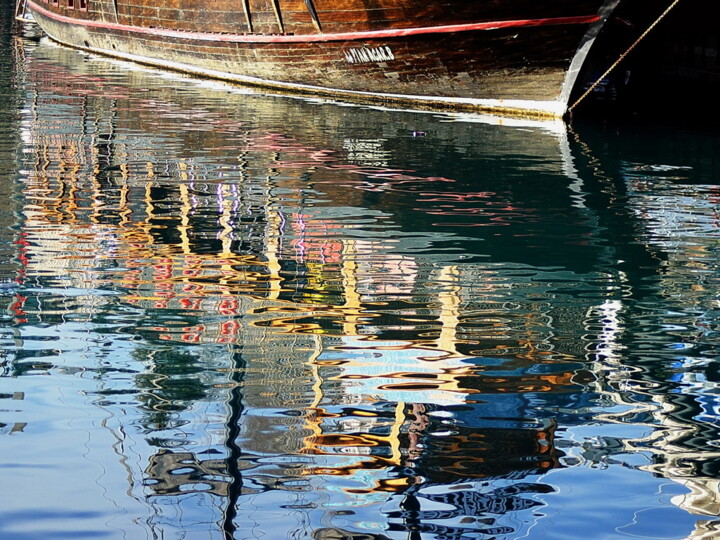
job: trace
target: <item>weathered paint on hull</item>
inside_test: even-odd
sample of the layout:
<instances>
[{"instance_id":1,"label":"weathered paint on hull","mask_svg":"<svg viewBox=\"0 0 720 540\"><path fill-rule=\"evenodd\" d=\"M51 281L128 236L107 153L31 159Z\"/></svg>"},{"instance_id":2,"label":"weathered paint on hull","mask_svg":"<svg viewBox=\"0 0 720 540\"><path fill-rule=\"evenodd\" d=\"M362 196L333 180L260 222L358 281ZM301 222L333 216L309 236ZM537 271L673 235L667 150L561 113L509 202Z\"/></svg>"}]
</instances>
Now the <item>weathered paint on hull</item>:
<instances>
[{"instance_id":1,"label":"weathered paint on hull","mask_svg":"<svg viewBox=\"0 0 720 540\"><path fill-rule=\"evenodd\" d=\"M28 5L40 25L51 38L63 44L142 63L235 82L350 100L411 104L418 107L424 106L558 117L566 112L570 68L579 50L596 34L604 19L593 12L571 17L550 17L469 23L461 21L451 25L376 29L364 27L360 31L262 34L220 33L124 24L119 17L74 18L52 9L50 5L29 0Z\"/></svg>"}]
</instances>

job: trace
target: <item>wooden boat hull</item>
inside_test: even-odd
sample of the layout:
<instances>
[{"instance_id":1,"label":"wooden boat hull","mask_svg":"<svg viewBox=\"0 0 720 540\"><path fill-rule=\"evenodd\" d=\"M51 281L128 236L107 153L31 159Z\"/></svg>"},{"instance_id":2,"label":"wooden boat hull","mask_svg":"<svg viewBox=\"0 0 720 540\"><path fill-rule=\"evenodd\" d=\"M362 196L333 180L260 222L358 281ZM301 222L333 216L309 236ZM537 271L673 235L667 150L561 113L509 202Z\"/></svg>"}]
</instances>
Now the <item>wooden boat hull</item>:
<instances>
[{"instance_id":1,"label":"wooden boat hull","mask_svg":"<svg viewBox=\"0 0 720 540\"><path fill-rule=\"evenodd\" d=\"M244 26L237 21L248 20L241 10L234 15L235 25L183 23L192 14L196 20L208 15L208 10L189 13L178 10L178 19L159 26L159 6L147 16L121 17L117 7L108 11L105 0L98 1L98 12L62 9L59 3L28 0L28 6L37 22L51 38L66 45L147 64L240 83L353 100L478 110L559 117L563 115L584 55L617 1L589 0L574 3L573 15L563 15L564 11L534 8L526 10L532 17L520 19L471 19L484 8L476 7L452 18L436 16L436 23L416 26L387 17L377 22L330 23L329 10L316 12L312 20L293 23L287 15L285 24L277 12L275 28L269 23ZM487 15L501 17L509 15L494 8ZM317 31L319 17L324 21L322 31ZM255 13L269 15L261 10L255 6Z\"/></svg>"}]
</instances>

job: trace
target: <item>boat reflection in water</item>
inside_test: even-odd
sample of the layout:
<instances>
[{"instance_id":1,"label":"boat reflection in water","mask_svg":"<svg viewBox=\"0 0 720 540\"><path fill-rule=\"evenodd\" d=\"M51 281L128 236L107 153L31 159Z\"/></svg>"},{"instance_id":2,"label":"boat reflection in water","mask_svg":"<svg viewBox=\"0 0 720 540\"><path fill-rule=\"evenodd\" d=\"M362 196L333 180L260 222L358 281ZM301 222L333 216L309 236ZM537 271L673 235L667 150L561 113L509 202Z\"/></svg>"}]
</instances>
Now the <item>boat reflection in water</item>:
<instances>
[{"instance_id":1,"label":"boat reflection in water","mask_svg":"<svg viewBox=\"0 0 720 540\"><path fill-rule=\"evenodd\" d=\"M671 177L663 202L642 187L657 172L622 159L599 161L586 141L556 123L494 125L486 119L352 108L241 92L100 61L82 63L80 53L45 44L21 47L27 101L22 122L24 147L17 232L17 290L8 289L4 372L25 395L36 394L22 414L39 419L43 373L62 391L53 428L36 434L30 420L24 434L38 448L55 448L87 489L87 519L73 521L74 532L121 531L134 537L250 537L385 538L577 537L591 514L603 516L598 534L710 536L717 530L717 423L710 340L716 334L717 280L710 274L718 259L713 244L674 243L671 225L688 216L713 219L712 203L702 208L695 193L678 209ZM69 530L68 523L48 510L35 523L39 531ZM64 492L70 474L52 470L47 493ZM63 427L82 433L83 448L74 450ZM677 327L666 333L665 309L676 308ZM27 511L30 503L20 497L8 511ZM25 460L37 466L43 454L33 449ZM674 299L692 281L691 293ZM104 497L90 499L98 485Z\"/></svg>"}]
</instances>

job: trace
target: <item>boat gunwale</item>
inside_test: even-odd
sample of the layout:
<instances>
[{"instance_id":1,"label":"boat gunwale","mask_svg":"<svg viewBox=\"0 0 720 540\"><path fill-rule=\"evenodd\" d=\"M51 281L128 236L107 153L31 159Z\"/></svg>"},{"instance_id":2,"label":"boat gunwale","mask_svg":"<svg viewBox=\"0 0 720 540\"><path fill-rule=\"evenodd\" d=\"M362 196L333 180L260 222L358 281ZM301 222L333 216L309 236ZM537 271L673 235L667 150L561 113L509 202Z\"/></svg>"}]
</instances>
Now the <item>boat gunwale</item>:
<instances>
[{"instance_id":1,"label":"boat gunwale","mask_svg":"<svg viewBox=\"0 0 720 540\"><path fill-rule=\"evenodd\" d=\"M66 16L44 8L33 0L26 0L30 9L57 22L93 28L153 35L157 36L199 41L208 41L238 43L306 43L340 41L356 41L420 35L457 33L461 32L498 30L512 28L525 28L545 26L556 26L590 24L597 23L601 19L598 14L564 17L491 21L463 24L364 31L320 34L235 34L186 31L160 27L146 27L93 20Z\"/></svg>"}]
</instances>

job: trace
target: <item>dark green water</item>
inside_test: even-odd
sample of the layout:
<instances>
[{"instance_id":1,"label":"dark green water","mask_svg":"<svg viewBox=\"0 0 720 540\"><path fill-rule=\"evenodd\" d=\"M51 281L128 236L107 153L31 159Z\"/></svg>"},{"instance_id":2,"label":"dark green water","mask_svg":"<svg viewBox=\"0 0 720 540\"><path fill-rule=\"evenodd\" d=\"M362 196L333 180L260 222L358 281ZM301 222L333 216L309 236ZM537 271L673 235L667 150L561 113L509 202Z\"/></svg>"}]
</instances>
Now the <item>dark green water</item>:
<instances>
[{"instance_id":1,"label":"dark green water","mask_svg":"<svg viewBox=\"0 0 720 540\"><path fill-rule=\"evenodd\" d=\"M544 124L370 109L263 95L147 70L12 36L4 14L0 62L0 539L71 539L515 539L716 538L720 533L719 459L720 137L709 127Z\"/></svg>"}]
</instances>

